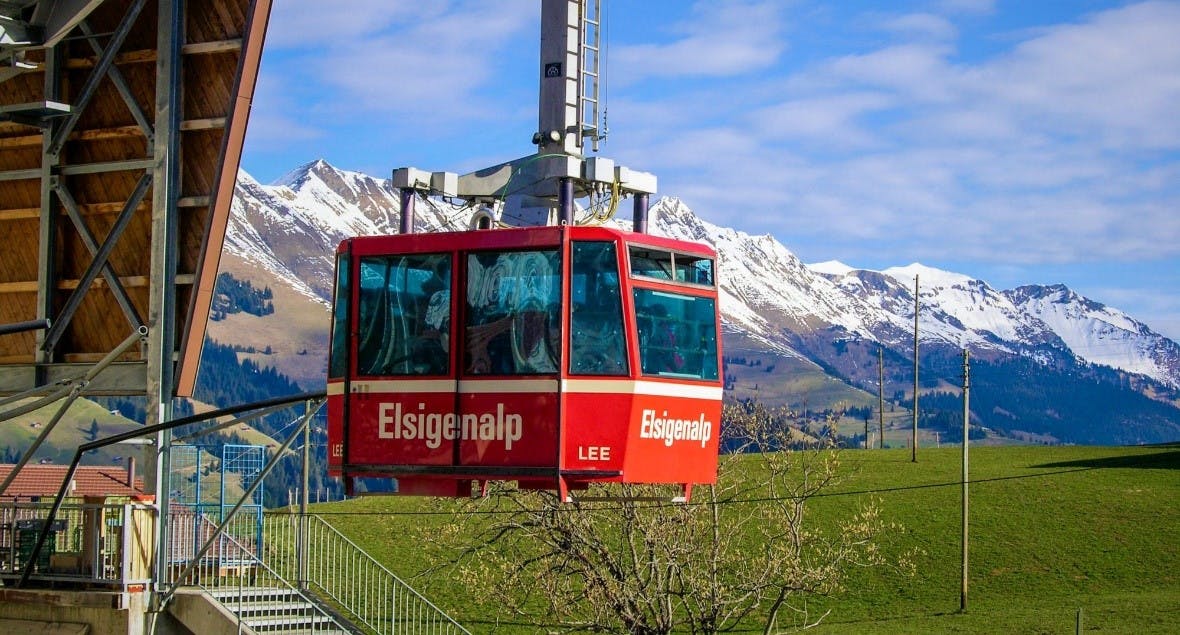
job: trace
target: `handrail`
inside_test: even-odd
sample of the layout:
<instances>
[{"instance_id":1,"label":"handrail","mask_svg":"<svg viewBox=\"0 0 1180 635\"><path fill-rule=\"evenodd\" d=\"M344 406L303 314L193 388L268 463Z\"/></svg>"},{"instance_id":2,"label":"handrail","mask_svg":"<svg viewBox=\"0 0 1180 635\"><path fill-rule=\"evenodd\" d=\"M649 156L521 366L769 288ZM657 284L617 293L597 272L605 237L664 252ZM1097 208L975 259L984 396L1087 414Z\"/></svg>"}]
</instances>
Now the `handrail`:
<instances>
[{"instance_id":1,"label":"handrail","mask_svg":"<svg viewBox=\"0 0 1180 635\"><path fill-rule=\"evenodd\" d=\"M287 561L276 566L302 580L304 571L309 591L329 599L348 619L378 635L425 630L434 633L470 635L466 629L420 593L367 553L354 542L318 515L272 514L267 517L266 531L271 547L266 552L277 557L288 556ZM301 556L296 546L301 539L305 546Z\"/></svg>"},{"instance_id":2,"label":"handrail","mask_svg":"<svg viewBox=\"0 0 1180 635\"><path fill-rule=\"evenodd\" d=\"M205 554L211 546L212 542L233 519L236 514L243 506L245 502L262 483L269 472L281 459L287 450L302 431L303 427L308 425L312 414L317 410L319 406L313 408L309 407L300 424L280 447L275 454L265 465L250 485L243 493L241 497L219 524L213 536L206 542L181 573L178 577L183 580L195 565ZM176 591L175 585L166 592L160 600L160 606L166 605ZM325 403L324 398L319 398L320 407Z\"/></svg>"},{"instance_id":3,"label":"handrail","mask_svg":"<svg viewBox=\"0 0 1180 635\"><path fill-rule=\"evenodd\" d=\"M223 605L236 615L240 623L250 624L242 614L247 598L256 598L256 594L262 590L263 595L287 592L298 596L320 625L329 624L333 630L347 631L347 627L313 597L311 597L267 562L261 545L253 549L226 531L224 526L219 526L203 513L197 512L195 521L213 529L212 539L225 540L248 559L251 567L256 566L276 584L274 589L244 586L245 575L242 570L244 558L232 558L222 562L233 563L238 567L237 584L233 586L211 583L207 580L221 580L218 570L204 571L186 568L187 573L172 582L173 589L188 585L186 578L193 577L192 585L204 590L207 595ZM236 600L232 605L217 595L217 590L236 590ZM282 608L275 608L262 619L270 619L293 616ZM252 575L253 583L258 581L258 571ZM193 572L210 574L206 576L197 575L192 576ZM305 630L317 631L315 626ZM194 557L192 562L197 562L198 558Z\"/></svg>"},{"instance_id":4,"label":"handrail","mask_svg":"<svg viewBox=\"0 0 1180 635\"><path fill-rule=\"evenodd\" d=\"M146 426L80 445L76 451L51 509L45 526L39 534L32 553L34 559L40 554L49 532L49 526L54 519L66 495L70 483L85 452L135 438L154 434L181 426L199 422L229 414L237 414L245 411L267 407L281 403L288 403L324 399L327 393L321 392L275 398L252 403L225 408L157 424ZM30 565L25 569L17 586L22 589L27 583L33 569Z\"/></svg>"},{"instance_id":5,"label":"handrail","mask_svg":"<svg viewBox=\"0 0 1180 635\"><path fill-rule=\"evenodd\" d=\"M319 516L314 515L306 517L308 521L314 521L334 538L341 541L353 549L356 555L385 575L396 586L404 592L408 592L412 598L423 604L430 610L435 612L446 621L445 626L454 628L460 633L469 633L464 627L459 624L415 589L373 558L346 536ZM329 589L325 588L320 582L316 581L317 585L327 593L332 593ZM346 608L358 618L364 621L362 616L346 606Z\"/></svg>"}]
</instances>

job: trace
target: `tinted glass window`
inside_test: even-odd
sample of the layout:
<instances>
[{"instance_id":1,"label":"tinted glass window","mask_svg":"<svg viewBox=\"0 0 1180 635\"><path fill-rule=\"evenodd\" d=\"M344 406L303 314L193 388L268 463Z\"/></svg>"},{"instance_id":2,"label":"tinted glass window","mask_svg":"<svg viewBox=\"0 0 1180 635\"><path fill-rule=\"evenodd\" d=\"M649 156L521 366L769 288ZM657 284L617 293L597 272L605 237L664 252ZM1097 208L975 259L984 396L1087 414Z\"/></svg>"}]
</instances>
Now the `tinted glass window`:
<instances>
[{"instance_id":1,"label":"tinted glass window","mask_svg":"<svg viewBox=\"0 0 1180 635\"><path fill-rule=\"evenodd\" d=\"M527 374L549 374L557 372L560 347L560 327L561 267L557 250L511 252L484 252L469 254L467 258L466 320L464 368L467 373L502 375Z\"/></svg>"},{"instance_id":2,"label":"tinted glass window","mask_svg":"<svg viewBox=\"0 0 1180 635\"><path fill-rule=\"evenodd\" d=\"M646 375L695 378L713 380L718 379L717 356L717 336L714 299L636 288L634 294L642 373Z\"/></svg>"},{"instance_id":3,"label":"tinted glass window","mask_svg":"<svg viewBox=\"0 0 1180 635\"><path fill-rule=\"evenodd\" d=\"M714 285L713 265L713 258L694 256L683 254L674 254L674 262L677 281L710 286Z\"/></svg>"},{"instance_id":4,"label":"tinted glass window","mask_svg":"<svg viewBox=\"0 0 1180 635\"><path fill-rule=\"evenodd\" d=\"M333 303L332 334L329 353L329 378L341 378L347 373L347 343L348 339L347 324L347 318L349 307L349 261L347 257L342 255L337 259L336 268L336 276Z\"/></svg>"},{"instance_id":5,"label":"tinted glass window","mask_svg":"<svg viewBox=\"0 0 1180 635\"><path fill-rule=\"evenodd\" d=\"M652 249L640 246L631 246L629 250L631 271L633 275L665 280L673 279L673 271L671 253L665 251Z\"/></svg>"},{"instance_id":6,"label":"tinted glass window","mask_svg":"<svg viewBox=\"0 0 1180 635\"><path fill-rule=\"evenodd\" d=\"M632 275L650 278L710 286L715 285L713 258L672 252L639 245L632 245L629 249L630 265Z\"/></svg>"},{"instance_id":7,"label":"tinted glass window","mask_svg":"<svg viewBox=\"0 0 1180 635\"><path fill-rule=\"evenodd\" d=\"M357 357L358 373L365 375L432 375L447 374L449 370L451 260L448 254L364 257L360 261L359 339Z\"/></svg>"},{"instance_id":8,"label":"tinted glass window","mask_svg":"<svg viewBox=\"0 0 1180 635\"><path fill-rule=\"evenodd\" d=\"M570 319L571 327L569 372L575 374L602 375L628 375L629 369L625 346L623 318L616 248L614 242L574 242L572 249L572 269Z\"/></svg>"}]
</instances>

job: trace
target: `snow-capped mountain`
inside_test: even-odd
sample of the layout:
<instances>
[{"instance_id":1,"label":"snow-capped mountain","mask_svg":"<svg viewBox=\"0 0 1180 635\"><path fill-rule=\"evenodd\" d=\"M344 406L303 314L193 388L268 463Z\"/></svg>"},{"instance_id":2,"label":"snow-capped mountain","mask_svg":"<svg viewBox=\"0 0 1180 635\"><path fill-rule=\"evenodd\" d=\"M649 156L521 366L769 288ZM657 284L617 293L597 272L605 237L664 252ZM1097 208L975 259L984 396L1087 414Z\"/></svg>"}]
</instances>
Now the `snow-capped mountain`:
<instances>
[{"instance_id":1,"label":"snow-capped mountain","mask_svg":"<svg viewBox=\"0 0 1180 635\"><path fill-rule=\"evenodd\" d=\"M654 234L710 243L720 254L721 307L727 331L776 355L809 359L854 385L869 386L877 380L875 366L868 373L866 361L880 346L900 360L912 353L915 274L919 280L919 334L923 354L941 354L946 358L965 347L981 360L1019 358L1064 369L1106 366L1145 377L1162 391L1180 389L1180 347L1124 313L1081 296L1063 286L1029 286L999 291L981 280L916 264L872 272L833 262L806 265L772 236L754 236L702 220L679 199L665 198L653 205L650 228ZM241 172L225 243L226 251L289 283L301 293L326 306L331 291L334 249L347 236L395 233L400 222L399 196L387 180L337 169L320 160L295 169L272 185L264 185ZM467 228L471 212L434 199L418 199L415 229L426 232Z\"/></svg>"},{"instance_id":2,"label":"snow-capped mountain","mask_svg":"<svg viewBox=\"0 0 1180 635\"><path fill-rule=\"evenodd\" d=\"M1018 354L1040 357L1051 351L1072 355L1082 362L1107 366L1148 377L1174 388L1180 385L1180 346L1124 313L1079 295L1063 285L1030 285L1011 290L996 290L982 280L917 264L890 268L882 272L858 270L841 263L827 262L811 266L844 288L895 316L904 316L909 323L907 337L912 336L913 292L916 279L919 289L919 329L921 342L948 345L985 354Z\"/></svg>"}]
</instances>

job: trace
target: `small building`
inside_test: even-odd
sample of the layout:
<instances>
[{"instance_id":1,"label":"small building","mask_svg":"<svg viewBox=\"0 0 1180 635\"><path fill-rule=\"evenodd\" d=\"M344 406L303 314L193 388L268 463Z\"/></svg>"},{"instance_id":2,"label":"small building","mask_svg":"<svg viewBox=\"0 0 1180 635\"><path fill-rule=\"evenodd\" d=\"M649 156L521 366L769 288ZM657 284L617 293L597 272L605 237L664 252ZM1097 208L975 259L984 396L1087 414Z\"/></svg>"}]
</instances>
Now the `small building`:
<instances>
[{"instance_id":1,"label":"small building","mask_svg":"<svg viewBox=\"0 0 1180 635\"><path fill-rule=\"evenodd\" d=\"M143 479L135 475L135 460L127 460L127 466L77 466L66 497L75 498L102 496L110 498L145 495ZM24 467L0 497L1 502L27 502L52 501L59 492L68 470L67 465L39 464L29 464ZM0 464L0 481L6 480L15 466L10 464Z\"/></svg>"},{"instance_id":2,"label":"small building","mask_svg":"<svg viewBox=\"0 0 1180 635\"><path fill-rule=\"evenodd\" d=\"M20 575L30 563L39 578L123 587L129 584L145 584L150 574L150 544L154 522L153 497L145 494L143 480L135 474L135 461L129 460L126 466L78 466L70 480L65 496L39 550L36 545L53 504L68 473L67 465L29 464L20 469L0 498L0 578L7 582ZM7 480L15 465L0 465L0 481ZM129 562L132 566L125 566L123 554L136 554Z\"/></svg>"}]
</instances>

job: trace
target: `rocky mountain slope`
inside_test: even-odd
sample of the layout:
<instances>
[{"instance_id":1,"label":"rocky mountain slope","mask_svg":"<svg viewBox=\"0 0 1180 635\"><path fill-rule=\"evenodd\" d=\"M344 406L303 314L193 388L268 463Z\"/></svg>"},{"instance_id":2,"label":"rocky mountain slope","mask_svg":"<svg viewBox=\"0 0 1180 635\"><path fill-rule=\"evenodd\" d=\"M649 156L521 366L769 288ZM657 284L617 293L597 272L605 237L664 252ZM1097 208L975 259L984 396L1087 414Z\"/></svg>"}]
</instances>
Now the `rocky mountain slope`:
<instances>
[{"instance_id":1,"label":"rocky mountain slope","mask_svg":"<svg viewBox=\"0 0 1180 635\"><path fill-rule=\"evenodd\" d=\"M754 236L712 224L696 216L681 200L665 198L653 206L652 233L713 244L720 255L721 305L729 350L753 351L772 359L792 360L788 367L826 373L855 388L876 392L878 348L885 352L887 394L912 388L912 355L914 319L914 276L919 280L919 329L923 391L954 388L959 382L954 361L965 347L979 363L1006 364L1018 361L1031 363L1039 380L1056 384L1082 379L1116 384L1131 393L1175 401L1180 384L1180 346L1126 314L1057 285L998 290L977 279L916 264L879 271L858 270L834 261L807 266L772 236ZM237 273L275 286L285 285L322 319L326 331L334 249L345 236L396 233L399 222L398 196L386 180L337 169L320 160L295 169L273 185L263 185L241 172L225 248L228 262ZM471 212L431 198L418 201L417 230L466 229ZM1118 430L1091 438L1129 442L1180 438L1180 412L1172 404L1160 431L1121 437ZM322 336L310 346L287 346L322 359ZM1038 421L1020 421L1021 430L1037 431ZM212 337L233 337L226 329L211 328ZM988 413L977 413L983 426L990 422Z\"/></svg>"}]
</instances>

